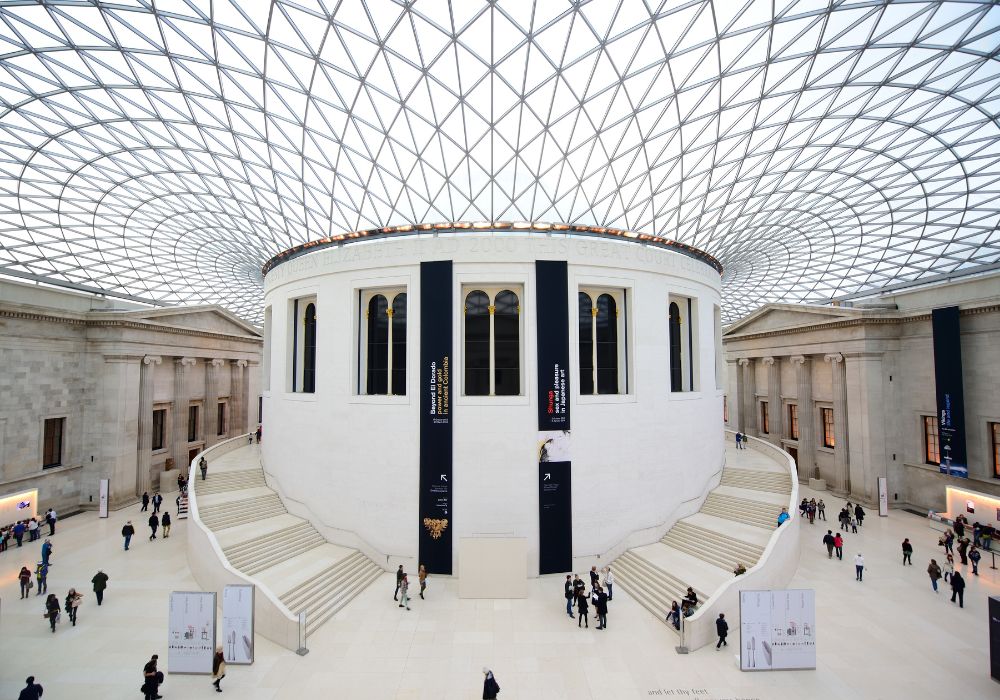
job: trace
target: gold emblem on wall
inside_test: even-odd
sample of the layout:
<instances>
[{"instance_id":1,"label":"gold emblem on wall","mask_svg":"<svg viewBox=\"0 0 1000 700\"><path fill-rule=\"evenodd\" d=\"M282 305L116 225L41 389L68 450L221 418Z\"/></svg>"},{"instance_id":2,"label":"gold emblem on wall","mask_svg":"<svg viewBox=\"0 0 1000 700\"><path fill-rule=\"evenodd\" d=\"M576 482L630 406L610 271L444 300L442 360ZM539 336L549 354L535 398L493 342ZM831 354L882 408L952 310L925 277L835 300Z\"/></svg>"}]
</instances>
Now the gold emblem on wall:
<instances>
[{"instance_id":1,"label":"gold emblem on wall","mask_svg":"<svg viewBox=\"0 0 1000 700\"><path fill-rule=\"evenodd\" d=\"M448 519L438 519L424 518L423 523L433 539L440 539L441 535L448 525Z\"/></svg>"}]
</instances>

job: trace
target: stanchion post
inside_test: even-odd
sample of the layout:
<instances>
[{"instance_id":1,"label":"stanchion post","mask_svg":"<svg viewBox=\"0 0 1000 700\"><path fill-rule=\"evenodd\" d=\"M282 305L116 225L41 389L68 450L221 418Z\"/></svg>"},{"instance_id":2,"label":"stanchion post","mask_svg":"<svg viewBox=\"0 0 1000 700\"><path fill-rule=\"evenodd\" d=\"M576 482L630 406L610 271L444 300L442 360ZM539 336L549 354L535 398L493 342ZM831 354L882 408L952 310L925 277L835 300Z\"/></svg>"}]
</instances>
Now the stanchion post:
<instances>
[{"instance_id":1,"label":"stanchion post","mask_svg":"<svg viewBox=\"0 0 1000 700\"><path fill-rule=\"evenodd\" d=\"M992 562L991 569L997 569L995 562L995 553L991 550L990 550Z\"/></svg>"},{"instance_id":2,"label":"stanchion post","mask_svg":"<svg viewBox=\"0 0 1000 700\"><path fill-rule=\"evenodd\" d=\"M689 650L686 644L686 621L683 612L679 613L680 627L680 643L675 649L676 653L681 654L688 654Z\"/></svg>"},{"instance_id":3,"label":"stanchion post","mask_svg":"<svg viewBox=\"0 0 1000 700\"><path fill-rule=\"evenodd\" d=\"M306 646L306 611L301 611L298 616L298 632L299 640L298 639L299 648L295 651L298 655L302 656L306 655L309 651Z\"/></svg>"}]
</instances>

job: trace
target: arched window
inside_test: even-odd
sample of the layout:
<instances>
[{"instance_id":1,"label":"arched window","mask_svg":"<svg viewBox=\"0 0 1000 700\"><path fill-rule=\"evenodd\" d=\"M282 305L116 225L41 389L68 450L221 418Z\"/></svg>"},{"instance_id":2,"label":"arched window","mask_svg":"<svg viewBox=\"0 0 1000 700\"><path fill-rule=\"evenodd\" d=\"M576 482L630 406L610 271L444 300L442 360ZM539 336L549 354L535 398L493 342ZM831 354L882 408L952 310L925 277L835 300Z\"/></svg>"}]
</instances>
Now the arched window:
<instances>
[{"instance_id":1,"label":"arched window","mask_svg":"<svg viewBox=\"0 0 1000 700\"><path fill-rule=\"evenodd\" d=\"M670 386L672 392L683 392L682 365L681 318L679 306L672 301L669 305L669 317L668 321L669 337Z\"/></svg>"},{"instance_id":2,"label":"arched window","mask_svg":"<svg viewBox=\"0 0 1000 700\"><path fill-rule=\"evenodd\" d=\"M580 395L589 395L594 394L594 357L593 334L593 304L591 296L581 291L578 295L579 307L579 339Z\"/></svg>"},{"instance_id":3,"label":"arched window","mask_svg":"<svg viewBox=\"0 0 1000 700\"><path fill-rule=\"evenodd\" d=\"M520 391L519 306L518 296L509 290L503 290L496 294L493 317L494 395L518 395Z\"/></svg>"},{"instance_id":4,"label":"arched window","mask_svg":"<svg viewBox=\"0 0 1000 700\"><path fill-rule=\"evenodd\" d=\"M602 294L597 298L596 331L596 340L597 394L618 394L618 344L617 321L618 315L616 302L610 294Z\"/></svg>"},{"instance_id":5,"label":"arched window","mask_svg":"<svg viewBox=\"0 0 1000 700\"><path fill-rule=\"evenodd\" d=\"M407 294L403 292L396 295L393 299L391 310L391 360L390 393L394 395L406 395L407 309Z\"/></svg>"},{"instance_id":6,"label":"arched window","mask_svg":"<svg viewBox=\"0 0 1000 700\"><path fill-rule=\"evenodd\" d=\"M303 358L302 391L306 393L315 393L316 365L316 307L315 303L308 303L305 309L303 323Z\"/></svg>"},{"instance_id":7,"label":"arched window","mask_svg":"<svg viewBox=\"0 0 1000 700\"><path fill-rule=\"evenodd\" d=\"M376 294L370 298L367 307L367 381L366 394L387 394L389 369L388 363L389 347L389 317L387 313L388 305L386 297L381 294Z\"/></svg>"},{"instance_id":8,"label":"arched window","mask_svg":"<svg viewBox=\"0 0 1000 700\"><path fill-rule=\"evenodd\" d=\"M490 395L490 307L488 295L484 291L476 290L467 294L465 302L465 395Z\"/></svg>"}]
</instances>

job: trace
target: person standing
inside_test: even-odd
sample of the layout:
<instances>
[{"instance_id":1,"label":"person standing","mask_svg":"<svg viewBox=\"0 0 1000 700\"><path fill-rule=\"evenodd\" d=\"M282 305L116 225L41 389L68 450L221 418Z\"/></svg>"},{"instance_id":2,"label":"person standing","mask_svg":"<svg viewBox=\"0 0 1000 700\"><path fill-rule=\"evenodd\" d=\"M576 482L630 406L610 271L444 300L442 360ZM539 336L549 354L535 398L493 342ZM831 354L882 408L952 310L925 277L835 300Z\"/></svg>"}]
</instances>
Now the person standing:
<instances>
[{"instance_id":1,"label":"person standing","mask_svg":"<svg viewBox=\"0 0 1000 700\"><path fill-rule=\"evenodd\" d=\"M599 586L596 588L597 594L595 606L599 626L595 629L602 630L607 628L607 603L609 598L606 592Z\"/></svg>"},{"instance_id":2,"label":"person standing","mask_svg":"<svg viewBox=\"0 0 1000 700\"><path fill-rule=\"evenodd\" d=\"M142 506L139 512L148 511L148 507L150 499L148 492L144 492L141 498Z\"/></svg>"},{"instance_id":3,"label":"person standing","mask_svg":"<svg viewBox=\"0 0 1000 700\"><path fill-rule=\"evenodd\" d=\"M912 559L911 559L913 550L912 546L908 538L904 538L902 545L903 565L905 566L908 562L912 567Z\"/></svg>"},{"instance_id":4,"label":"person standing","mask_svg":"<svg viewBox=\"0 0 1000 700\"><path fill-rule=\"evenodd\" d=\"M42 563L39 563L36 567L35 576L36 574L37 588L36 596L47 592L47 575L48 567Z\"/></svg>"},{"instance_id":5,"label":"person standing","mask_svg":"<svg viewBox=\"0 0 1000 700\"><path fill-rule=\"evenodd\" d=\"M398 600L398 594L401 587L402 581L405 575L403 569L403 565L399 565L396 574L396 585L394 593L394 600Z\"/></svg>"},{"instance_id":6,"label":"person standing","mask_svg":"<svg viewBox=\"0 0 1000 700\"><path fill-rule=\"evenodd\" d=\"M26 528L25 524L19 520L13 527L13 531L14 537L17 543L17 547L22 547L23 542L23 538Z\"/></svg>"},{"instance_id":7,"label":"person standing","mask_svg":"<svg viewBox=\"0 0 1000 700\"><path fill-rule=\"evenodd\" d=\"M958 542L958 550L961 560L962 565L968 565L968 556L967 556L969 544L969 539L963 536L960 536Z\"/></svg>"},{"instance_id":8,"label":"person standing","mask_svg":"<svg viewBox=\"0 0 1000 700\"><path fill-rule=\"evenodd\" d=\"M955 603L956 596L958 597L960 608L964 608L964 594L965 582L960 572L956 571L951 577L951 583L952 593L951 602Z\"/></svg>"},{"instance_id":9,"label":"person standing","mask_svg":"<svg viewBox=\"0 0 1000 700\"><path fill-rule=\"evenodd\" d=\"M427 572L425 566L422 564L420 564L418 570L419 594L422 600L424 599L424 592L426 588L426 584Z\"/></svg>"},{"instance_id":10,"label":"person standing","mask_svg":"<svg viewBox=\"0 0 1000 700\"><path fill-rule=\"evenodd\" d=\"M954 535L950 529L945 532L943 539L943 545L947 554L953 554Z\"/></svg>"},{"instance_id":11,"label":"person standing","mask_svg":"<svg viewBox=\"0 0 1000 700\"><path fill-rule=\"evenodd\" d=\"M18 700L40 700L43 694L43 689L41 685L35 683L35 676L29 676L26 680L26 687L22 689L18 697Z\"/></svg>"},{"instance_id":12,"label":"person standing","mask_svg":"<svg viewBox=\"0 0 1000 700\"><path fill-rule=\"evenodd\" d=\"M53 548L50 540L46 539L41 548L41 552L42 562L47 568L50 562L50 558Z\"/></svg>"},{"instance_id":13,"label":"person standing","mask_svg":"<svg viewBox=\"0 0 1000 700\"><path fill-rule=\"evenodd\" d=\"M148 525L151 530L151 534L149 538L149 542L156 538L156 532L159 525L159 519L155 512L150 515L148 521Z\"/></svg>"},{"instance_id":14,"label":"person standing","mask_svg":"<svg viewBox=\"0 0 1000 700\"><path fill-rule=\"evenodd\" d=\"M591 584L591 588L593 589L597 587L599 583L599 573L595 564L589 572Z\"/></svg>"},{"instance_id":15,"label":"person standing","mask_svg":"<svg viewBox=\"0 0 1000 700\"><path fill-rule=\"evenodd\" d=\"M157 670L158 655L154 654L149 661L144 665L143 672L144 683L141 689L145 695L145 700L156 700L162 697L158 694L158 687L162 680L162 674Z\"/></svg>"},{"instance_id":16,"label":"person standing","mask_svg":"<svg viewBox=\"0 0 1000 700\"><path fill-rule=\"evenodd\" d=\"M945 559L945 563L943 569L943 576L945 583L949 582L950 577L955 573L954 562L953 556L951 554L947 554Z\"/></svg>"},{"instance_id":17,"label":"person standing","mask_svg":"<svg viewBox=\"0 0 1000 700\"><path fill-rule=\"evenodd\" d=\"M159 513L161 505L163 500L162 495L158 492L156 492L152 499L152 501L154 508L154 513Z\"/></svg>"},{"instance_id":18,"label":"person standing","mask_svg":"<svg viewBox=\"0 0 1000 700\"><path fill-rule=\"evenodd\" d=\"M206 480L208 465L207 461L203 455L199 461L199 467L203 481Z\"/></svg>"},{"instance_id":19,"label":"person standing","mask_svg":"<svg viewBox=\"0 0 1000 700\"><path fill-rule=\"evenodd\" d=\"M28 598L30 594L32 573L26 566L22 566L18 576L20 586L21 598L22 599Z\"/></svg>"},{"instance_id":20,"label":"person standing","mask_svg":"<svg viewBox=\"0 0 1000 700\"><path fill-rule=\"evenodd\" d=\"M955 518L954 525L954 531L956 535L960 538L964 536L965 527L967 522L964 515L960 515Z\"/></svg>"},{"instance_id":21,"label":"person standing","mask_svg":"<svg viewBox=\"0 0 1000 700\"><path fill-rule=\"evenodd\" d=\"M55 526L57 521L57 517L56 513L54 509L50 508L46 514L46 521L49 526L49 537L53 536L55 533Z\"/></svg>"},{"instance_id":22,"label":"person standing","mask_svg":"<svg viewBox=\"0 0 1000 700\"><path fill-rule=\"evenodd\" d=\"M483 667L484 679L483 696L483 700L496 700L497 696L500 691L500 687L497 682L491 670L486 667Z\"/></svg>"},{"instance_id":23,"label":"person standing","mask_svg":"<svg viewBox=\"0 0 1000 700\"><path fill-rule=\"evenodd\" d=\"M164 538L168 538L170 530L171 524L171 518L168 511L164 511L161 518L161 524Z\"/></svg>"},{"instance_id":24,"label":"person standing","mask_svg":"<svg viewBox=\"0 0 1000 700\"><path fill-rule=\"evenodd\" d=\"M736 449L741 449L742 436L742 432L737 432L735 436L735 439Z\"/></svg>"},{"instance_id":25,"label":"person standing","mask_svg":"<svg viewBox=\"0 0 1000 700\"><path fill-rule=\"evenodd\" d=\"M981 558L981 554L979 550L974 546L973 546L968 555L970 561L972 565L972 574L978 576L978 566Z\"/></svg>"},{"instance_id":26,"label":"person standing","mask_svg":"<svg viewBox=\"0 0 1000 700\"><path fill-rule=\"evenodd\" d=\"M843 537L839 531L834 537L834 546L836 555L839 561L843 559Z\"/></svg>"},{"instance_id":27,"label":"person standing","mask_svg":"<svg viewBox=\"0 0 1000 700\"><path fill-rule=\"evenodd\" d=\"M257 444L259 445L261 441L262 430L262 426L258 426L256 430L255 436Z\"/></svg>"},{"instance_id":28,"label":"person standing","mask_svg":"<svg viewBox=\"0 0 1000 700\"><path fill-rule=\"evenodd\" d=\"M573 588L572 575L567 575L564 585L564 593L566 601L566 611L569 617L573 618L572 606L574 593Z\"/></svg>"},{"instance_id":29,"label":"person standing","mask_svg":"<svg viewBox=\"0 0 1000 700\"><path fill-rule=\"evenodd\" d=\"M408 585L408 577L404 572L400 585L400 601L398 607L404 607L408 610L410 610L409 606Z\"/></svg>"},{"instance_id":30,"label":"person standing","mask_svg":"<svg viewBox=\"0 0 1000 700\"><path fill-rule=\"evenodd\" d=\"M585 585L578 575L574 574L573 584L574 600L573 604L576 605L578 598L584 593Z\"/></svg>"},{"instance_id":31,"label":"person standing","mask_svg":"<svg viewBox=\"0 0 1000 700\"><path fill-rule=\"evenodd\" d=\"M577 599L578 625L578 629L583 622L588 629L589 627L588 615L589 609L589 605L585 591L581 589Z\"/></svg>"},{"instance_id":32,"label":"person standing","mask_svg":"<svg viewBox=\"0 0 1000 700\"><path fill-rule=\"evenodd\" d=\"M217 646L213 659L212 675L213 679L212 683L215 688L216 692L222 692L221 685L221 680L226 676L226 665L224 656L222 646Z\"/></svg>"},{"instance_id":33,"label":"person standing","mask_svg":"<svg viewBox=\"0 0 1000 700\"><path fill-rule=\"evenodd\" d=\"M92 579L93 588L98 606L102 605L104 593L107 587L107 583L109 579L108 575L101 570L99 570Z\"/></svg>"},{"instance_id":34,"label":"person standing","mask_svg":"<svg viewBox=\"0 0 1000 700\"><path fill-rule=\"evenodd\" d=\"M834 538L831 530L828 530L822 541L826 547L828 554L828 559L832 559L834 547Z\"/></svg>"},{"instance_id":35,"label":"person standing","mask_svg":"<svg viewBox=\"0 0 1000 700\"><path fill-rule=\"evenodd\" d=\"M135 533L134 527L129 519L125 524L122 529L122 535L124 539L124 550L128 552L131 538Z\"/></svg>"},{"instance_id":36,"label":"person standing","mask_svg":"<svg viewBox=\"0 0 1000 700\"><path fill-rule=\"evenodd\" d=\"M817 510L818 518L825 522L827 520L825 516L825 503L821 498L817 503Z\"/></svg>"},{"instance_id":37,"label":"person standing","mask_svg":"<svg viewBox=\"0 0 1000 700\"><path fill-rule=\"evenodd\" d=\"M864 559L860 551L855 558L856 577L856 581L863 581Z\"/></svg>"},{"instance_id":38,"label":"person standing","mask_svg":"<svg viewBox=\"0 0 1000 700\"><path fill-rule=\"evenodd\" d=\"M52 634L55 631L59 616L60 610L60 605L57 596L54 594L48 594L45 602L46 612L46 616L49 622Z\"/></svg>"},{"instance_id":39,"label":"person standing","mask_svg":"<svg viewBox=\"0 0 1000 700\"><path fill-rule=\"evenodd\" d=\"M941 568L937 563L935 559L931 559L927 572L931 580L933 590L936 594L938 591L938 581L942 576Z\"/></svg>"},{"instance_id":40,"label":"person standing","mask_svg":"<svg viewBox=\"0 0 1000 700\"><path fill-rule=\"evenodd\" d=\"M29 542L32 542L38 539L38 530L39 528L37 520L35 518L31 518L28 522Z\"/></svg>"},{"instance_id":41,"label":"person standing","mask_svg":"<svg viewBox=\"0 0 1000 700\"><path fill-rule=\"evenodd\" d=\"M729 627L723 613L720 613L716 621L717 635L718 633L719 640L716 646L716 650L719 650L721 646L728 646L726 639Z\"/></svg>"},{"instance_id":42,"label":"person standing","mask_svg":"<svg viewBox=\"0 0 1000 700\"><path fill-rule=\"evenodd\" d=\"M613 585L614 581L613 574L609 565L605 569L605 586L607 589L608 601L613 601Z\"/></svg>"},{"instance_id":43,"label":"person standing","mask_svg":"<svg viewBox=\"0 0 1000 700\"><path fill-rule=\"evenodd\" d=\"M78 593L74 588L70 588L64 602L64 608L73 626L76 626L78 608L84 595Z\"/></svg>"}]
</instances>

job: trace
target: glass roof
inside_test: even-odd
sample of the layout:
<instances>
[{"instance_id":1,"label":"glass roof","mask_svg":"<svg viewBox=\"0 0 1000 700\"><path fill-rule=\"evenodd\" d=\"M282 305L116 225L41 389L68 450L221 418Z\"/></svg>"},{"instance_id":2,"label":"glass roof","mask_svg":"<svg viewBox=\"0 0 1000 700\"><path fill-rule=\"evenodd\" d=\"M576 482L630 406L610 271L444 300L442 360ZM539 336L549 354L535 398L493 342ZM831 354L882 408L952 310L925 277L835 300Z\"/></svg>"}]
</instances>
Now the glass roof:
<instances>
[{"instance_id":1,"label":"glass roof","mask_svg":"<svg viewBox=\"0 0 1000 700\"><path fill-rule=\"evenodd\" d=\"M261 264L284 248L347 231L436 221L551 221L652 233L704 249L724 264L725 316L729 321L769 301L817 301L944 274L958 274L1000 266L1000 8L987 0L879 2L874 0L271 0L121 0L110 2L0 1L0 272L164 303L219 303L252 321L260 321Z\"/></svg>"}]
</instances>

